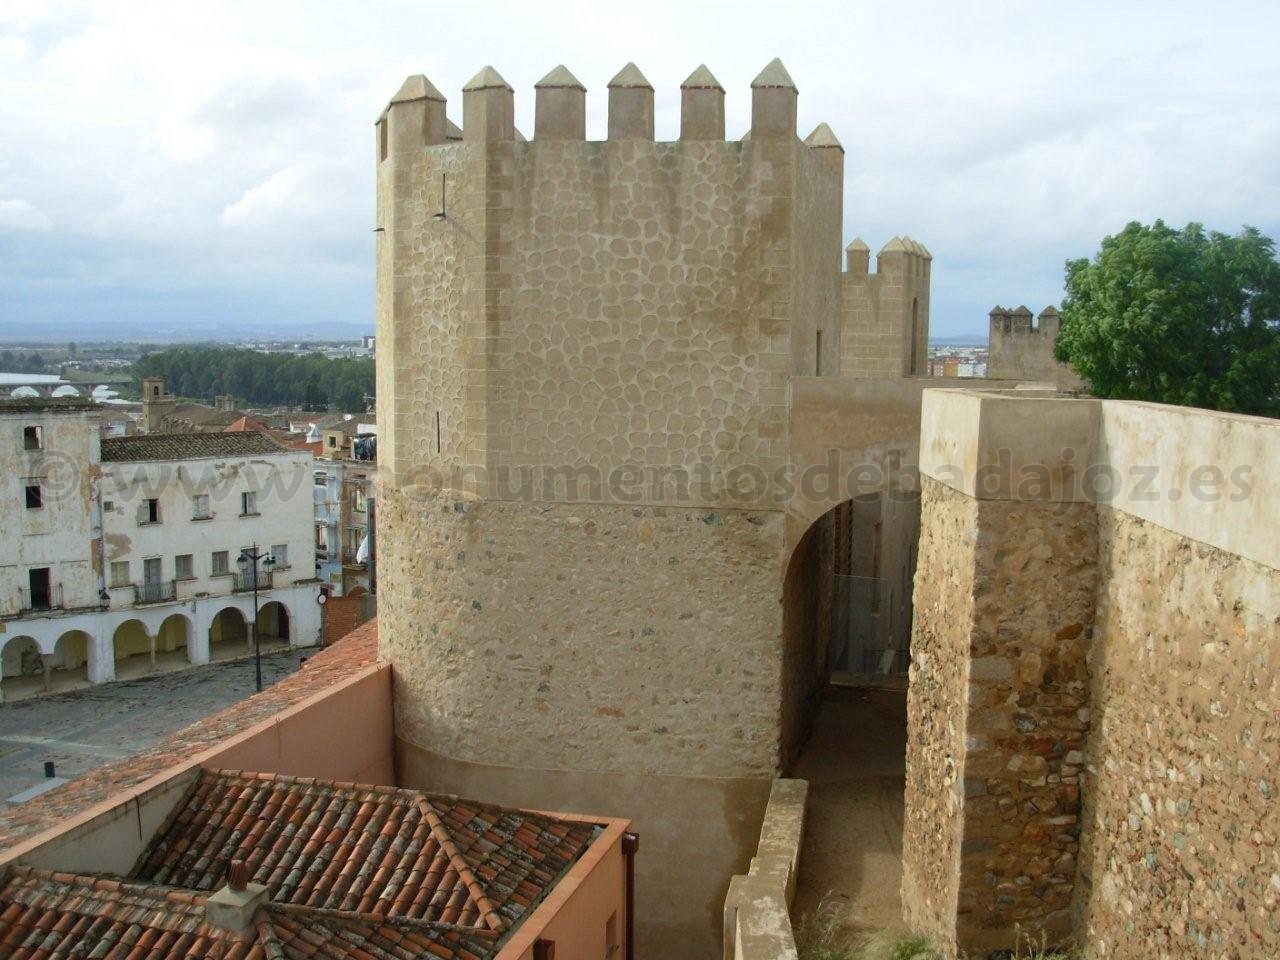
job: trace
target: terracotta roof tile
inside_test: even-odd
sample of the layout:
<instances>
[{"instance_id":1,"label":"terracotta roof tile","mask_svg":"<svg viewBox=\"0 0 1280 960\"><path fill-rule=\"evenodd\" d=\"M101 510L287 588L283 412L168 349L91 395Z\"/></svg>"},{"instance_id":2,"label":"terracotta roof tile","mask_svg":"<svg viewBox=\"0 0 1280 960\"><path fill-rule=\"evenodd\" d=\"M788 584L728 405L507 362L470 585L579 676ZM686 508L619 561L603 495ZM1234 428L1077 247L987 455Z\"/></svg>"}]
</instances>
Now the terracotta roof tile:
<instances>
[{"instance_id":1,"label":"terracotta roof tile","mask_svg":"<svg viewBox=\"0 0 1280 960\"><path fill-rule=\"evenodd\" d=\"M128 437L106 438L101 441L101 460L105 463L268 455L283 453L286 449L265 433L237 432L233 433L157 433Z\"/></svg>"},{"instance_id":2,"label":"terracotta roof tile","mask_svg":"<svg viewBox=\"0 0 1280 960\"><path fill-rule=\"evenodd\" d=\"M593 828L587 824L560 821L541 815L391 787L349 785L275 775L206 770L162 825L130 875L133 879L208 892L220 884L232 859L245 861L253 881L267 886L274 902L393 918L441 922L466 928L500 930L519 920L591 843Z\"/></svg>"}]
</instances>

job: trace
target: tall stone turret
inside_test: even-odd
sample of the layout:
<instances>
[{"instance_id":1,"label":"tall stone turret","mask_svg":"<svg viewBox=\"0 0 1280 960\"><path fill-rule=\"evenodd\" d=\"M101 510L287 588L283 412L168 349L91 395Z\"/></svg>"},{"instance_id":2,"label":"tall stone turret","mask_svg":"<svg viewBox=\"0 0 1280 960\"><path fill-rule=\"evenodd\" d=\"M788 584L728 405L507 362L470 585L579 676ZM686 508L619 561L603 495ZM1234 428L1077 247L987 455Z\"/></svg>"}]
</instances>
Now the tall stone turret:
<instances>
[{"instance_id":1,"label":"tall stone turret","mask_svg":"<svg viewBox=\"0 0 1280 960\"><path fill-rule=\"evenodd\" d=\"M843 147L824 123L803 142L796 135L798 92L783 64L774 60L751 84L751 136L725 140L725 90L703 65L680 86L680 139L654 142L654 86L630 63L607 83L608 140L585 140L586 86L561 65L536 84L533 139L524 143L513 125L515 92L491 66L464 87L461 139L452 134L444 97L423 77L410 78L377 123L377 257L380 639L395 672L398 769L404 783L553 809L583 808L624 815L662 840L639 860L639 950L646 955L706 955L719 949L719 933L707 919L719 911L728 877L747 863L772 776L784 767L802 732L798 671L780 601L787 564L788 408L792 378L837 375L841 369ZM927 284L927 252L885 249L879 266L884 304Z\"/></svg>"}]
</instances>

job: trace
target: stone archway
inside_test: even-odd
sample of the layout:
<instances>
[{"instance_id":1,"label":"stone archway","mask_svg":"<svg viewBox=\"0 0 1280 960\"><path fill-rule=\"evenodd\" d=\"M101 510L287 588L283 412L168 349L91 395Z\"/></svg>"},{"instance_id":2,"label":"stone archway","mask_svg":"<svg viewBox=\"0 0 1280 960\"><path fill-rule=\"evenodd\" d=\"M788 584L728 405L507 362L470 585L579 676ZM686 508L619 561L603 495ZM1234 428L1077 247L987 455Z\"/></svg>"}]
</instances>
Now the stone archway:
<instances>
[{"instance_id":1,"label":"stone archway","mask_svg":"<svg viewBox=\"0 0 1280 960\"><path fill-rule=\"evenodd\" d=\"M906 747L906 668L909 662L910 590L915 552L917 503L894 501L892 491L878 491L840 502L812 521L798 539L787 564L783 586L783 694L784 770L810 783L807 820L797 882L794 916L812 914L824 899L831 898L849 932L859 934L899 924L902 834Z\"/></svg>"}]
</instances>

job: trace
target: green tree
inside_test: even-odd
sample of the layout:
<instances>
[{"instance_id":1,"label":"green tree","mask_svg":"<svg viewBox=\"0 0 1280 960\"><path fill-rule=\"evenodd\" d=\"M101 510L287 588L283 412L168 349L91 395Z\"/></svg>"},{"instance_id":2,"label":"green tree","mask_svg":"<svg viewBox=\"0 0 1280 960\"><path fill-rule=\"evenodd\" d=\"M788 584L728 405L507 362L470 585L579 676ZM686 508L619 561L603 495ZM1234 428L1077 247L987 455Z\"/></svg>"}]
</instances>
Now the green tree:
<instances>
[{"instance_id":1,"label":"green tree","mask_svg":"<svg viewBox=\"0 0 1280 960\"><path fill-rule=\"evenodd\" d=\"M1105 238L1095 258L1068 261L1061 328L1055 347L1056 358L1072 365L1100 397L1145 400L1280 417L1280 270L1273 241L1249 226L1234 236L1208 231L1195 222L1178 231L1157 220L1152 226L1132 222L1119 234Z\"/></svg>"}]
</instances>

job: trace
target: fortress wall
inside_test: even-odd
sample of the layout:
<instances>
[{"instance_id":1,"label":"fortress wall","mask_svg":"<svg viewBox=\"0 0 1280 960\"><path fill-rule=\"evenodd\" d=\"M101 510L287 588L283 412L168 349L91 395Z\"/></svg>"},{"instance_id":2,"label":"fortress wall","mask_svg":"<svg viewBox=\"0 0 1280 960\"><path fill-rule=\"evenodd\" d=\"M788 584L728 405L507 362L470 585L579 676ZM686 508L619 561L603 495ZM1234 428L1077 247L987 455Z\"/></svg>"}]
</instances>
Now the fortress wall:
<instances>
[{"instance_id":1,"label":"fortress wall","mask_svg":"<svg viewBox=\"0 0 1280 960\"><path fill-rule=\"evenodd\" d=\"M990 312L989 349L987 376L994 379L1018 379L1055 384L1064 389L1073 390L1083 389L1085 384L1070 366L1055 359L1053 350L1060 327L1060 316L1054 307L1045 307L1034 324L1029 310L1023 306L1011 311L997 306Z\"/></svg>"},{"instance_id":2,"label":"fortress wall","mask_svg":"<svg viewBox=\"0 0 1280 960\"><path fill-rule=\"evenodd\" d=\"M1060 941L1073 934L1090 958L1137 955L1270 956L1278 943L1274 782L1280 709L1275 643L1280 620L1280 553L1276 544L1276 480L1255 468L1280 456L1280 435L1274 421L1144 404L927 391L924 399L921 463L925 486L910 710L904 897L911 918L942 943L977 953L1013 945L1015 925ZM938 714L958 705L962 719L939 730ZM960 770L962 791L945 778ZM937 625L946 608L962 614Z\"/></svg>"},{"instance_id":3,"label":"fortress wall","mask_svg":"<svg viewBox=\"0 0 1280 960\"><path fill-rule=\"evenodd\" d=\"M1192 956L1259 958L1280 955L1280 651L1280 553L1270 567L1189 538L1116 508L1100 509L1100 589L1096 638L1090 661L1092 717L1079 890L1080 936L1091 957Z\"/></svg>"}]
</instances>

